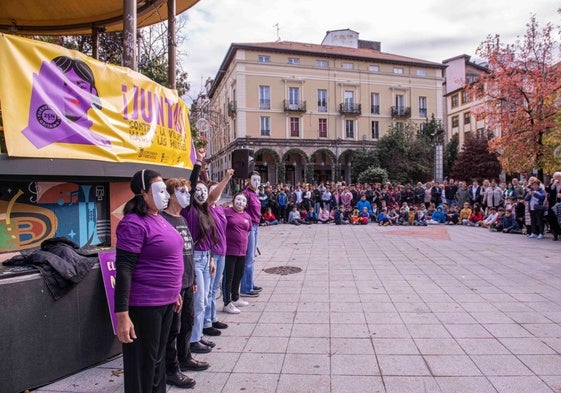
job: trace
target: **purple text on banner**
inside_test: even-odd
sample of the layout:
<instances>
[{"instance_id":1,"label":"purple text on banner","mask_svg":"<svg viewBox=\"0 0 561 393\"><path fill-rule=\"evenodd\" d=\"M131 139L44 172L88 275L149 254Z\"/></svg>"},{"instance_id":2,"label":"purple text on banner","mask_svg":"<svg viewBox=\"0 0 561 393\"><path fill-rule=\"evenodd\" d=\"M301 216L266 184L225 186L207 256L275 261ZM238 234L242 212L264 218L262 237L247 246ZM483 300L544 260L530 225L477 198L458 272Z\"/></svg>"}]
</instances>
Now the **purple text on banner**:
<instances>
[{"instance_id":1,"label":"purple text on banner","mask_svg":"<svg viewBox=\"0 0 561 393\"><path fill-rule=\"evenodd\" d=\"M116 255L115 251L98 252L105 290L109 312L111 319L114 334L116 335L117 323L117 317L114 311L114 295L115 291L116 269L115 259Z\"/></svg>"}]
</instances>

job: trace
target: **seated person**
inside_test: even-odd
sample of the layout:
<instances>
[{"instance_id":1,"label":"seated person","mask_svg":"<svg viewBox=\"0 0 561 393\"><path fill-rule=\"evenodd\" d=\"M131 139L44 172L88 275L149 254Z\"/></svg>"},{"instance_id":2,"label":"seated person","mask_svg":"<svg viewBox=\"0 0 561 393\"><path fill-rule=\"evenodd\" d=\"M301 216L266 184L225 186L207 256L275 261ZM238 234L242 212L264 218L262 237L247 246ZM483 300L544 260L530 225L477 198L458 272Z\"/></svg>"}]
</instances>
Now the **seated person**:
<instances>
[{"instance_id":1,"label":"seated person","mask_svg":"<svg viewBox=\"0 0 561 393\"><path fill-rule=\"evenodd\" d=\"M326 208L321 208L320 206L320 210L318 216L318 221L324 224L330 223L329 222L333 219L331 219L329 210Z\"/></svg>"},{"instance_id":2,"label":"seated person","mask_svg":"<svg viewBox=\"0 0 561 393\"><path fill-rule=\"evenodd\" d=\"M426 207L425 214L426 220L428 221L432 219L432 214L436 211L436 207L434 203L431 202L427 208Z\"/></svg>"},{"instance_id":3,"label":"seated person","mask_svg":"<svg viewBox=\"0 0 561 393\"><path fill-rule=\"evenodd\" d=\"M299 212L296 206L293 206L292 210L289 214L288 221L289 224L298 225L304 224L308 225L311 223L304 221L306 220L302 220Z\"/></svg>"},{"instance_id":4,"label":"seated person","mask_svg":"<svg viewBox=\"0 0 561 393\"><path fill-rule=\"evenodd\" d=\"M518 229L518 224L515 219L514 215L512 209L505 209L504 214L498 223L495 228L497 232L510 233L521 233L521 231L517 231Z\"/></svg>"},{"instance_id":5,"label":"seated person","mask_svg":"<svg viewBox=\"0 0 561 393\"><path fill-rule=\"evenodd\" d=\"M263 216L264 221L266 225L277 225L278 223L278 219L277 221L276 217L272 211L271 207L268 207L265 212Z\"/></svg>"},{"instance_id":6,"label":"seated person","mask_svg":"<svg viewBox=\"0 0 561 393\"><path fill-rule=\"evenodd\" d=\"M340 205L338 209L333 209L335 210L334 217L334 221L336 225L345 225L349 223L349 221L345 219L345 209L344 205Z\"/></svg>"},{"instance_id":7,"label":"seated person","mask_svg":"<svg viewBox=\"0 0 561 393\"><path fill-rule=\"evenodd\" d=\"M310 207L306 215L305 221L312 223L318 223L318 219L317 214L315 211L314 207Z\"/></svg>"},{"instance_id":8,"label":"seated person","mask_svg":"<svg viewBox=\"0 0 561 393\"><path fill-rule=\"evenodd\" d=\"M473 207L472 211L465 225L472 226L476 226L480 222L483 220L483 213L478 203L475 203Z\"/></svg>"},{"instance_id":9,"label":"seated person","mask_svg":"<svg viewBox=\"0 0 561 393\"><path fill-rule=\"evenodd\" d=\"M360 217L360 223L364 225L368 224L370 216L370 214L367 208L365 207L363 207L362 211L359 213Z\"/></svg>"},{"instance_id":10,"label":"seated person","mask_svg":"<svg viewBox=\"0 0 561 393\"><path fill-rule=\"evenodd\" d=\"M359 210L359 214L363 212L364 207L366 207L369 214L369 218L374 216L374 212L373 212L371 203L366 199L366 195L362 194L360 199L357 203L356 206Z\"/></svg>"},{"instance_id":11,"label":"seated person","mask_svg":"<svg viewBox=\"0 0 561 393\"><path fill-rule=\"evenodd\" d=\"M360 218L359 212L358 208L355 207L352 212L349 220L351 224L359 224Z\"/></svg>"},{"instance_id":12,"label":"seated person","mask_svg":"<svg viewBox=\"0 0 561 393\"><path fill-rule=\"evenodd\" d=\"M448 211L445 215L445 223L448 225L457 225L459 221L459 214L457 210L456 205L452 204L454 205L451 205Z\"/></svg>"},{"instance_id":13,"label":"seated person","mask_svg":"<svg viewBox=\"0 0 561 393\"><path fill-rule=\"evenodd\" d=\"M409 222L409 213L410 209L405 206L402 206L399 211L399 215L398 222L399 225L403 225L407 226L410 225Z\"/></svg>"},{"instance_id":14,"label":"seated person","mask_svg":"<svg viewBox=\"0 0 561 393\"><path fill-rule=\"evenodd\" d=\"M415 211L413 224L416 226L427 226L427 221L426 219L424 205L419 205L419 206Z\"/></svg>"},{"instance_id":15,"label":"seated person","mask_svg":"<svg viewBox=\"0 0 561 393\"><path fill-rule=\"evenodd\" d=\"M446 219L445 213L444 213L442 205L439 205L436 209L432 214L430 220L427 220L427 223L432 225L435 224L440 224L445 223Z\"/></svg>"},{"instance_id":16,"label":"seated person","mask_svg":"<svg viewBox=\"0 0 561 393\"><path fill-rule=\"evenodd\" d=\"M467 225L468 220L472 212L471 206L469 202L465 202L463 207L460 212L459 217L459 222L463 225Z\"/></svg>"},{"instance_id":17,"label":"seated person","mask_svg":"<svg viewBox=\"0 0 561 393\"><path fill-rule=\"evenodd\" d=\"M397 213L395 208L391 207L387 215L390 223L390 225L398 225L399 214Z\"/></svg>"},{"instance_id":18,"label":"seated person","mask_svg":"<svg viewBox=\"0 0 561 393\"><path fill-rule=\"evenodd\" d=\"M491 207L488 209L488 213L480 223L479 225L484 228L489 228L492 224L496 222L499 216L498 213L497 209L495 207Z\"/></svg>"},{"instance_id":19,"label":"seated person","mask_svg":"<svg viewBox=\"0 0 561 393\"><path fill-rule=\"evenodd\" d=\"M390 220L389 220L386 207L384 207L379 214L377 220L380 226L386 226L390 225Z\"/></svg>"}]
</instances>

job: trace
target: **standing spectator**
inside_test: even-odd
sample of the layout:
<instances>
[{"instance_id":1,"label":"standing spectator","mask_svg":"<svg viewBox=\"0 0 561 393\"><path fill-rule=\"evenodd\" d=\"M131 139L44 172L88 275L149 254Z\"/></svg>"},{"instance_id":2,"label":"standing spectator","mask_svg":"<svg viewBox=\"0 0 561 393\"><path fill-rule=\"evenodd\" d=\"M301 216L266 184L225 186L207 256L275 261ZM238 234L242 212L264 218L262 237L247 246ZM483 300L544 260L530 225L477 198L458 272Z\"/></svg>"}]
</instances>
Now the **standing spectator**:
<instances>
[{"instance_id":1,"label":"standing spectator","mask_svg":"<svg viewBox=\"0 0 561 393\"><path fill-rule=\"evenodd\" d=\"M549 185L546 189L547 194L548 216L550 227L551 232L553 236L553 241L557 241L561 232L559 223L559 219L556 213L553 209L554 204L561 202L561 172L555 172Z\"/></svg>"},{"instance_id":2,"label":"standing spectator","mask_svg":"<svg viewBox=\"0 0 561 393\"><path fill-rule=\"evenodd\" d=\"M347 187L345 187L341 195L340 196L341 201L340 201L343 206L347 209L352 206L353 199L353 195Z\"/></svg>"},{"instance_id":3,"label":"standing spectator","mask_svg":"<svg viewBox=\"0 0 561 393\"><path fill-rule=\"evenodd\" d=\"M287 195L284 190L284 189L281 188L278 193L276 197L279 211L279 213L278 217L281 223L282 223L286 222L287 218L287 206L288 200Z\"/></svg>"},{"instance_id":4,"label":"standing spectator","mask_svg":"<svg viewBox=\"0 0 561 393\"><path fill-rule=\"evenodd\" d=\"M519 182L517 178L513 178L512 180L513 190L513 194L514 198L523 197L524 197L525 193L524 188Z\"/></svg>"},{"instance_id":5,"label":"standing spectator","mask_svg":"<svg viewBox=\"0 0 561 393\"><path fill-rule=\"evenodd\" d=\"M249 177L247 186L243 191L247 200L247 206L245 210L251 218L252 226L249 236L243 276L241 283L240 295L247 297L257 297L262 288L254 284L254 268L258 239L258 232L261 215L260 209L261 205L257 196L256 192L261 183L261 178L258 172L252 172Z\"/></svg>"},{"instance_id":6,"label":"standing spectator","mask_svg":"<svg viewBox=\"0 0 561 393\"><path fill-rule=\"evenodd\" d=\"M498 187L494 178L490 183L485 189L483 197L483 203L486 208L493 208L497 209L498 207L502 206L504 201L504 197L503 192L500 187Z\"/></svg>"},{"instance_id":7,"label":"standing spectator","mask_svg":"<svg viewBox=\"0 0 561 393\"><path fill-rule=\"evenodd\" d=\"M331 199L332 195L330 189L331 191L331 187L329 186L327 186L323 192L321 196L321 200L323 205L323 208L328 210L328 213L331 209Z\"/></svg>"},{"instance_id":8,"label":"standing spectator","mask_svg":"<svg viewBox=\"0 0 561 393\"><path fill-rule=\"evenodd\" d=\"M159 213L167 207L169 196L161 176L156 171L143 170L134 174L130 183L130 189L135 196L126 203L123 210L124 216L117 226L115 301L114 310L117 316L117 337L122 344L125 393L153 392L164 393L166 389L165 350L174 313L179 311L182 301L180 294L184 269L183 251L184 239ZM195 382L188 378L183 380L186 386L193 386Z\"/></svg>"},{"instance_id":9,"label":"standing spectator","mask_svg":"<svg viewBox=\"0 0 561 393\"><path fill-rule=\"evenodd\" d=\"M413 191L414 195L414 203L416 206L420 203L423 203L424 201L424 193L425 191L421 182L418 182L416 186Z\"/></svg>"},{"instance_id":10,"label":"standing spectator","mask_svg":"<svg viewBox=\"0 0 561 393\"><path fill-rule=\"evenodd\" d=\"M432 182L428 182L425 184L425 188L424 193L425 191L424 200L425 208L428 208L430 205L432 196L431 192L433 187Z\"/></svg>"},{"instance_id":11,"label":"standing spectator","mask_svg":"<svg viewBox=\"0 0 561 393\"><path fill-rule=\"evenodd\" d=\"M543 239L544 229L544 214L545 208L544 204L546 197L546 195L541 183L537 178L531 177L529 183L530 187L527 191L525 199L529 205L531 232L529 238Z\"/></svg>"},{"instance_id":12,"label":"standing spectator","mask_svg":"<svg viewBox=\"0 0 561 393\"><path fill-rule=\"evenodd\" d=\"M481 203L481 199L482 193L481 187L478 183L478 181L474 179L472 183L471 187L469 187L469 194L470 202L472 206L473 207L476 203L479 204Z\"/></svg>"},{"instance_id":13,"label":"standing spectator","mask_svg":"<svg viewBox=\"0 0 561 393\"><path fill-rule=\"evenodd\" d=\"M459 188L457 184L455 183L454 179L450 178L448 181L448 183L445 187L444 192L446 200L446 201L450 207L453 204L458 204L458 202L456 198L456 194Z\"/></svg>"},{"instance_id":14,"label":"standing spectator","mask_svg":"<svg viewBox=\"0 0 561 393\"><path fill-rule=\"evenodd\" d=\"M455 199L458 206L464 206L465 202L469 202L470 198L469 191L467 185L467 183L463 181L459 182L459 186L454 199Z\"/></svg>"},{"instance_id":15,"label":"standing spectator","mask_svg":"<svg viewBox=\"0 0 561 393\"><path fill-rule=\"evenodd\" d=\"M432 203L436 206L438 206L442 204L443 189L442 188L438 183L435 183L431 189L431 203Z\"/></svg>"}]
</instances>

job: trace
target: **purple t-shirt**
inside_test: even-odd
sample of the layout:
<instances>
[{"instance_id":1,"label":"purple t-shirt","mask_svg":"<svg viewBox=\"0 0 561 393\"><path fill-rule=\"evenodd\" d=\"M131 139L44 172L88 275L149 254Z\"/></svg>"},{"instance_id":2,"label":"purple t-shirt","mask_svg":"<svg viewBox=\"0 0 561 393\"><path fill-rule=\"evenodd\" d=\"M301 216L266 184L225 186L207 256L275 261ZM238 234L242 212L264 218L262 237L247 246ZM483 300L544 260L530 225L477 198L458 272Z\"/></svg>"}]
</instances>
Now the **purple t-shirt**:
<instances>
[{"instance_id":1,"label":"purple t-shirt","mask_svg":"<svg viewBox=\"0 0 561 393\"><path fill-rule=\"evenodd\" d=\"M227 246L226 243L226 228L227 222L223 207L219 205L214 206L209 208L210 211L214 219L216 226L217 243L212 247L212 252L217 255L226 255Z\"/></svg>"},{"instance_id":2,"label":"purple t-shirt","mask_svg":"<svg viewBox=\"0 0 561 393\"><path fill-rule=\"evenodd\" d=\"M249 215L253 224L257 225L260 223L261 215L261 205L260 201L256 192L247 187L243 191L247 198L247 204L246 211Z\"/></svg>"},{"instance_id":3,"label":"purple t-shirt","mask_svg":"<svg viewBox=\"0 0 561 393\"><path fill-rule=\"evenodd\" d=\"M229 206L228 208L224 209L227 220L226 232L227 236L226 235L227 250L226 255L237 256L242 256L246 255L249 233L251 230L251 218L247 212L239 213Z\"/></svg>"},{"instance_id":4,"label":"purple t-shirt","mask_svg":"<svg viewBox=\"0 0 561 393\"><path fill-rule=\"evenodd\" d=\"M184 269L183 254L183 237L160 215L148 215L144 217L134 213L129 213L123 217L116 229L117 243L115 247L139 255L132 278L129 301L129 306L162 306L176 302L181 289Z\"/></svg>"},{"instance_id":5,"label":"purple t-shirt","mask_svg":"<svg viewBox=\"0 0 561 393\"><path fill-rule=\"evenodd\" d=\"M195 243L194 250L199 251L210 251L213 245L212 234L208 234L205 238L201 238L202 234L199 222L198 213L195 207L191 206L186 209L182 209L181 214L186 219L190 232Z\"/></svg>"}]
</instances>

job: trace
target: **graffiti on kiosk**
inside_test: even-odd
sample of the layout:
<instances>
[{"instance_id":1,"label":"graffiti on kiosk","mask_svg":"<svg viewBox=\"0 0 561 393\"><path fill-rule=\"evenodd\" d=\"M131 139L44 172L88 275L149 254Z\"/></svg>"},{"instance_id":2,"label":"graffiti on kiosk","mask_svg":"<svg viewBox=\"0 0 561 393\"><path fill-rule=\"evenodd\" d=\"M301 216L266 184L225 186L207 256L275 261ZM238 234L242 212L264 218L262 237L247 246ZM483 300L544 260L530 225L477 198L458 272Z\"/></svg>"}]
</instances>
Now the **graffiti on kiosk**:
<instances>
[{"instance_id":1,"label":"graffiti on kiosk","mask_svg":"<svg viewBox=\"0 0 561 393\"><path fill-rule=\"evenodd\" d=\"M73 241L82 247L110 244L110 226L105 197L105 185L98 184L92 185L58 182L34 182L26 183L0 182L0 252L16 251L39 247L44 240L54 237L65 237Z\"/></svg>"}]
</instances>

